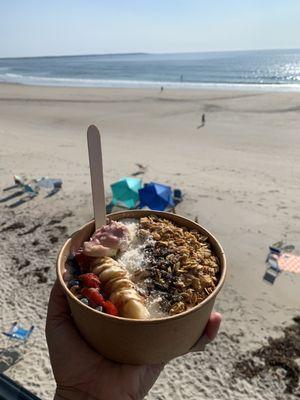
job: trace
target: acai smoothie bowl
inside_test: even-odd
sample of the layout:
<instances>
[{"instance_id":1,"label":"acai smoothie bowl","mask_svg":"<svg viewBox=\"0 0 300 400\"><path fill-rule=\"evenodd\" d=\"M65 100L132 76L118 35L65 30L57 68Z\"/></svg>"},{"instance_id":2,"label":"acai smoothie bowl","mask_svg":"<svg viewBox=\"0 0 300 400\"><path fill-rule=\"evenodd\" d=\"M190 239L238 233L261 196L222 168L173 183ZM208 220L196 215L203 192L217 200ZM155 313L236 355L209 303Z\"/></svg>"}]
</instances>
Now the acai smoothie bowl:
<instances>
[{"instance_id":1,"label":"acai smoothie bowl","mask_svg":"<svg viewBox=\"0 0 300 400\"><path fill-rule=\"evenodd\" d=\"M57 273L59 281L67 296L73 319L83 338L98 352L109 359L119 362L133 364L152 364L161 363L186 353L197 341L203 332L214 305L216 297L224 283L226 272L226 264L224 252L216 238L199 224L176 214L149 210L134 210L109 214L105 225L95 231L94 221L89 222L72 235L65 243L59 254L57 264Z\"/></svg>"}]
</instances>

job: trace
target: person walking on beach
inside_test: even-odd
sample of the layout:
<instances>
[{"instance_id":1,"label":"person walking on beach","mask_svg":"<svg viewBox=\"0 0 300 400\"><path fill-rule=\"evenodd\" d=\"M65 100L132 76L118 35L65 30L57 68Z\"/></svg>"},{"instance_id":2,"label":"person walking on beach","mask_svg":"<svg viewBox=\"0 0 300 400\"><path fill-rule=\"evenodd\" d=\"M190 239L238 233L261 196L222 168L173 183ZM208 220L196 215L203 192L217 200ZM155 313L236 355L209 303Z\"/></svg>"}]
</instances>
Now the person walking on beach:
<instances>
[{"instance_id":1,"label":"person walking on beach","mask_svg":"<svg viewBox=\"0 0 300 400\"><path fill-rule=\"evenodd\" d=\"M201 119L201 125L197 126L197 129L199 129L205 126L205 113L203 113Z\"/></svg>"}]
</instances>

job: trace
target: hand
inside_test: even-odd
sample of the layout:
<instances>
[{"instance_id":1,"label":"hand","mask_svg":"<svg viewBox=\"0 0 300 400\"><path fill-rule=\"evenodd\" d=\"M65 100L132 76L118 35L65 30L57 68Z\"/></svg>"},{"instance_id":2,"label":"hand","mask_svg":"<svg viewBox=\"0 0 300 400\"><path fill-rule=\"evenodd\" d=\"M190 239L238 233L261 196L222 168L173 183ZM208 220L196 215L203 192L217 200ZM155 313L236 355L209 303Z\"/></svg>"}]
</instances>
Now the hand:
<instances>
[{"instance_id":1,"label":"hand","mask_svg":"<svg viewBox=\"0 0 300 400\"><path fill-rule=\"evenodd\" d=\"M163 364L138 366L117 363L104 358L95 351L82 339L73 322L65 295L58 282L55 282L50 296L46 326L46 335L49 351L51 364L57 385L55 399L78 400L104 400L109 399L116 400L143 399L157 379L164 366ZM213 312L206 327L204 334L197 344L193 347L192 351L197 351L214 339L217 334L221 320L221 315Z\"/></svg>"}]
</instances>

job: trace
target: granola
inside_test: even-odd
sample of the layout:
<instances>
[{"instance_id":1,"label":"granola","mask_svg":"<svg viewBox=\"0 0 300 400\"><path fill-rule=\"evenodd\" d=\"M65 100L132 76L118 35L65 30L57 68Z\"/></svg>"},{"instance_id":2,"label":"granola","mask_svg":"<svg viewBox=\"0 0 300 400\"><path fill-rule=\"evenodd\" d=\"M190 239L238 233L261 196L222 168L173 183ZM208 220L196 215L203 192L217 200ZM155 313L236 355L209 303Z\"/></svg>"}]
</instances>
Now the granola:
<instances>
[{"instance_id":1,"label":"granola","mask_svg":"<svg viewBox=\"0 0 300 400\"><path fill-rule=\"evenodd\" d=\"M148 273L151 279L148 279L148 289L149 293L157 292L162 298L161 307L170 315L178 314L191 308L203 301L215 289L217 282L217 275L219 271L219 262L217 257L213 254L209 243L206 236L202 235L197 231L177 226L171 221L154 216L144 217L140 219L138 232L141 238L153 238L152 243L147 246L145 250L147 256L144 263L144 268Z\"/></svg>"}]
</instances>

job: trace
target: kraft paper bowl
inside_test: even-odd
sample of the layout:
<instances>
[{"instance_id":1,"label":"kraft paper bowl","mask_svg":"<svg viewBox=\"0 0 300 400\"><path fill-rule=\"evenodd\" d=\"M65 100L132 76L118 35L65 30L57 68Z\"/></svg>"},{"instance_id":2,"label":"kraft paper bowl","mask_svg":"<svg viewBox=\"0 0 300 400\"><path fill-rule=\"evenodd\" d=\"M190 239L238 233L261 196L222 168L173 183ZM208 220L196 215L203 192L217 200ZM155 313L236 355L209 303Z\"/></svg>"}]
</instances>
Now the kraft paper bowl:
<instances>
[{"instance_id":1,"label":"kraft paper bowl","mask_svg":"<svg viewBox=\"0 0 300 400\"><path fill-rule=\"evenodd\" d=\"M220 265L220 271L216 288L205 300L193 308L180 314L159 319L143 320L137 320L111 316L97 311L85 305L68 290L63 278L67 258L72 251L78 249L84 241L89 240L95 230L94 221L87 223L71 236L64 244L58 256L57 265L57 273L58 279L66 295L74 321L83 338L99 353L107 358L121 363L136 364L153 364L165 362L184 354L195 344L203 332L213 308L216 297L224 283L226 272L226 261L222 247L214 236L200 225L176 214L147 210L134 210L109 214L107 218L114 220L125 218L139 218L154 214L175 222L176 225L196 229L201 233L206 235L214 253L218 257Z\"/></svg>"}]
</instances>

